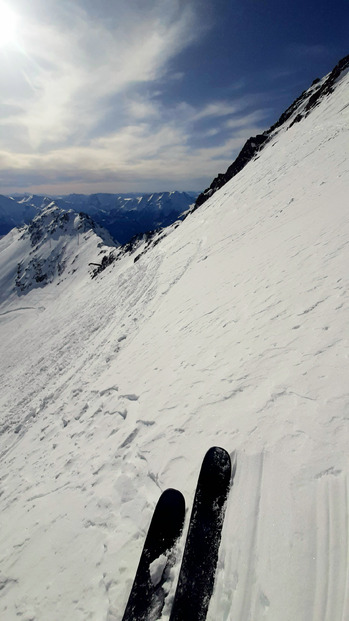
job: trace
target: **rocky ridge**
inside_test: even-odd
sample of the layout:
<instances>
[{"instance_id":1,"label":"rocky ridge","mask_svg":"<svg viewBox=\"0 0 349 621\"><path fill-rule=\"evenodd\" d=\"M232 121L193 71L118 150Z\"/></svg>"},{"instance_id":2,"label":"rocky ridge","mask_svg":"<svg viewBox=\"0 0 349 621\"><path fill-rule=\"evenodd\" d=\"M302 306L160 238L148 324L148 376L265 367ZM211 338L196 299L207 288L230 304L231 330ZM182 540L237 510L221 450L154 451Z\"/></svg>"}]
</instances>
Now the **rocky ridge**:
<instances>
[{"instance_id":1,"label":"rocky ridge","mask_svg":"<svg viewBox=\"0 0 349 621\"><path fill-rule=\"evenodd\" d=\"M313 82L311 87L303 92L280 117L277 122L261 134L255 136L248 139L237 157L224 174L220 173L215 177L210 186L203 191L198 197L195 203L194 210L204 203L211 196L244 168L248 162L255 158L262 149L281 128L288 130L295 123L299 122L306 118L312 109L319 104L322 99L333 92L335 83L341 74L349 68L349 55L338 62L334 69L326 76L321 80L317 77Z\"/></svg>"}]
</instances>

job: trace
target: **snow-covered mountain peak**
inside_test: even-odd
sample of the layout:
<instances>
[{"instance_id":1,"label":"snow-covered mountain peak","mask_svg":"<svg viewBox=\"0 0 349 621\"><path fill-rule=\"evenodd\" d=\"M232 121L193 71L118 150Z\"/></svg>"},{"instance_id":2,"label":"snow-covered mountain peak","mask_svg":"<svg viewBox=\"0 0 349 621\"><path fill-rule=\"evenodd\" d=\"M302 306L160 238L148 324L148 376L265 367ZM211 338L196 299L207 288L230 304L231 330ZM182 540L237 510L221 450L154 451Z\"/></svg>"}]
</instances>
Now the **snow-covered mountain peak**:
<instances>
[{"instance_id":1,"label":"snow-covered mountain peak","mask_svg":"<svg viewBox=\"0 0 349 621\"><path fill-rule=\"evenodd\" d=\"M18 229L14 228L11 232L0 241L0 276L1 292L0 303L20 295L26 294L33 289L47 285L51 283L60 284L70 276L81 270L88 273L88 264L92 261L100 260L115 244L107 231L96 225L90 217L82 213L78 214L72 210L68 211L62 210L51 200L34 218L30 223Z\"/></svg>"},{"instance_id":2,"label":"snow-covered mountain peak","mask_svg":"<svg viewBox=\"0 0 349 621\"><path fill-rule=\"evenodd\" d=\"M36 216L29 225L24 227L23 238L30 237L32 246L36 246L43 243L49 239L55 238L56 239L63 236L69 236L73 237L82 233L93 231L108 245L115 245L108 232L95 223L90 216L82 212L78 213L72 210L64 210L58 207L51 198L48 203Z\"/></svg>"}]
</instances>

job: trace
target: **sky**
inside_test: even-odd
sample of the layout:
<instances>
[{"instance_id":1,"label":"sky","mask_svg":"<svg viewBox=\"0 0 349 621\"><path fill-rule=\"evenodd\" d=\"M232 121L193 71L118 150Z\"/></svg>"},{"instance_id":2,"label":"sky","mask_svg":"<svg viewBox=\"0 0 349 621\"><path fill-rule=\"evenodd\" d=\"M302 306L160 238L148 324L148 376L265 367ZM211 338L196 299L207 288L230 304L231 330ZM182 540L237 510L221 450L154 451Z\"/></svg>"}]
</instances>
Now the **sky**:
<instances>
[{"instance_id":1,"label":"sky","mask_svg":"<svg viewBox=\"0 0 349 621\"><path fill-rule=\"evenodd\" d=\"M29 192L59 194L74 192L148 192L170 190L203 190L219 172L225 171L249 137L266 130L313 80L328 73L340 59L349 53L349 3L345 0L295 0L286 4L276 0L101 0L13 0L7 2L0 1L0 193Z\"/></svg>"}]
</instances>

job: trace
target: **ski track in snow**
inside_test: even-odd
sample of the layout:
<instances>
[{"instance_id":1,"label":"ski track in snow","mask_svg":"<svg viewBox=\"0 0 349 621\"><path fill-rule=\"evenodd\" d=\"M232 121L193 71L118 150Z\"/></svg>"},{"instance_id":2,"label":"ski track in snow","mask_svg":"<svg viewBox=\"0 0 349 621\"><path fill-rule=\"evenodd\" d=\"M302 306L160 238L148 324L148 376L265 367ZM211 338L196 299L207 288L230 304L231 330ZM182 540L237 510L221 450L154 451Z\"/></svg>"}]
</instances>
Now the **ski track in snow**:
<instances>
[{"instance_id":1,"label":"ski track in snow","mask_svg":"<svg viewBox=\"0 0 349 621\"><path fill-rule=\"evenodd\" d=\"M292 473L287 472L286 464L272 454L266 453L253 456L239 455L237 480L232 490L227 512L223 542L218 566L220 570L216 582L216 599L212 601L208 617L209 621L216 619L247 619L282 618L287 621L296 618L302 621L319 619L344 621L348 613L347 581L348 567L348 482L342 472L331 469L315 476L312 486L295 502L296 498L289 498L292 487ZM282 466L282 478L275 471L276 466ZM292 523L297 516L297 529L293 530ZM275 498L279 499L277 510L273 509Z\"/></svg>"},{"instance_id":2,"label":"ski track in snow","mask_svg":"<svg viewBox=\"0 0 349 621\"><path fill-rule=\"evenodd\" d=\"M121 621L154 506L165 487L176 487L185 494L188 520L202 458L209 447L217 444L238 455L236 476L228 498L214 592L207 621L345 621L349 620L348 445L348 219L347 212L348 180L347 151L348 139L347 76L332 96L324 100L308 117L277 137L240 174L137 261L127 255L92 281L88 273L89 251L80 239L75 272L58 286L55 282L20 297L13 296L0 305L0 335L3 348L0 369L0 505L0 618L5 621L61 621ZM14 273L18 260L13 232L0 245L9 264ZM180 562L179 553L162 618L168 619ZM187 521L178 551L183 550Z\"/></svg>"},{"instance_id":3,"label":"ski track in snow","mask_svg":"<svg viewBox=\"0 0 349 621\"><path fill-rule=\"evenodd\" d=\"M347 598L348 570L348 486L347 479L334 469L330 469L324 473L319 473L316 498L316 511L315 522L317 526L315 552L315 590L313 620L323 617L327 621L333 618L343 621L348 618L348 602Z\"/></svg>"}]
</instances>

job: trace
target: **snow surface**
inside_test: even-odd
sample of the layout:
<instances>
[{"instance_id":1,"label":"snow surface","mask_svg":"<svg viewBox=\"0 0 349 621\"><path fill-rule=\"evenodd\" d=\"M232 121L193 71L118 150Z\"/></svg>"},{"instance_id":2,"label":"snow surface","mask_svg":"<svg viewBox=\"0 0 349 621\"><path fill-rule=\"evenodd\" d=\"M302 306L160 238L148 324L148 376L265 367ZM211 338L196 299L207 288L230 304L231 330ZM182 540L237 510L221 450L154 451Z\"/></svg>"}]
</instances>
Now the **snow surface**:
<instances>
[{"instance_id":1,"label":"snow surface","mask_svg":"<svg viewBox=\"0 0 349 621\"><path fill-rule=\"evenodd\" d=\"M19 296L12 289L0 305L1 379L1 432L0 619L47 621L121 621L154 506L162 490L172 486L184 492L189 515L202 457L212 444L237 452L237 473L228 500L214 592L208 614L209 621L348 621L349 615L348 449L349 385L348 380L349 150L348 73L306 119L279 133L251 163L201 207L134 263L134 255L126 255L91 281L85 244L77 260L78 270L57 287L57 280ZM0 241L1 281L8 284L18 261L19 241L13 232ZM163 619L168 619L175 581L166 600Z\"/></svg>"}]
</instances>

